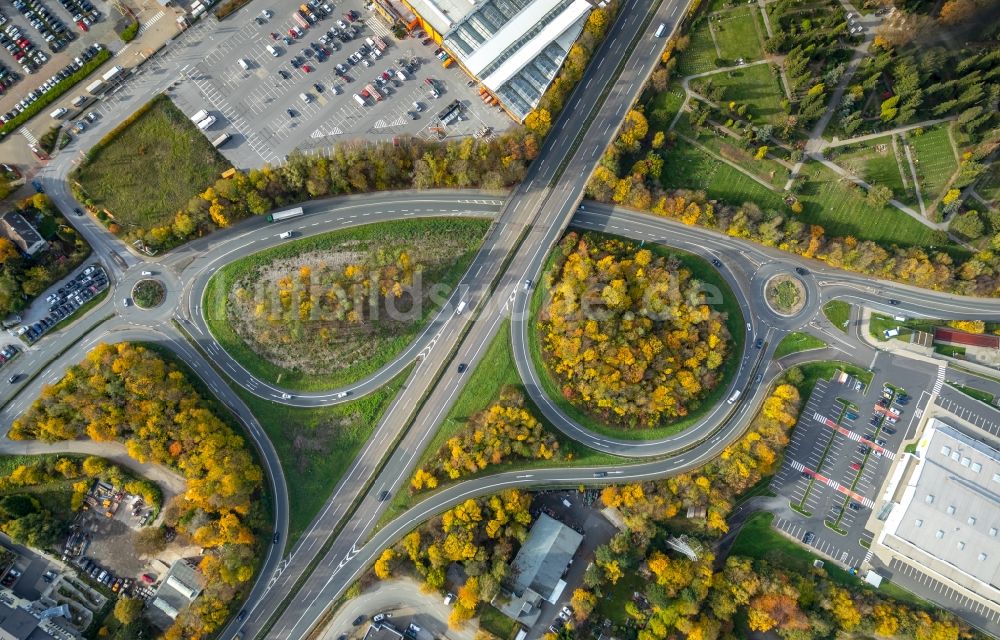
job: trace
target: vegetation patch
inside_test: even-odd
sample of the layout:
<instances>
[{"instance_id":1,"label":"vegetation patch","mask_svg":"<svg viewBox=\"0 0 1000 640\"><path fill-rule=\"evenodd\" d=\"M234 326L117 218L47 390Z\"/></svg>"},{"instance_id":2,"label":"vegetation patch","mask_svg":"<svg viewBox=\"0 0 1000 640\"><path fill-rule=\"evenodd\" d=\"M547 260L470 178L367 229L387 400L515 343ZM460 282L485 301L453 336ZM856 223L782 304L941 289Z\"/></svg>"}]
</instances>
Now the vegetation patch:
<instances>
[{"instance_id":1,"label":"vegetation patch","mask_svg":"<svg viewBox=\"0 0 1000 640\"><path fill-rule=\"evenodd\" d=\"M141 308L148 309L157 307L163 302L165 295L165 287L161 281L149 279L139 281L135 284L132 290L132 296L137 306Z\"/></svg>"},{"instance_id":2,"label":"vegetation patch","mask_svg":"<svg viewBox=\"0 0 1000 640\"><path fill-rule=\"evenodd\" d=\"M188 203L189 199L214 182L230 165L195 125L164 95L159 95L92 147L72 175L82 201L95 211L113 233L124 234L131 239L151 229L169 226L174 214Z\"/></svg>"},{"instance_id":3,"label":"vegetation patch","mask_svg":"<svg viewBox=\"0 0 1000 640\"><path fill-rule=\"evenodd\" d=\"M807 333L793 332L785 336L777 346L774 355L775 358L780 358L786 355L797 352L822 348L826 346L826 342Z\"/></svg>"},{"instance_id":4,"label":"vegetation patch","mask_svg":"<svg viewBox=\"0 0 1000 640\"><path fill-rule=\"evenodd\" d=\"M235 389L265 430L280 459L289 494L289 530L286 548L291 548L316 516L371 435L412 370L412 365L376 391L354 401L325 407L302 408L279 405L251 394L240 388Z\"/></svg>"},{"instance_id":5,"label":"vegetation patch","mask_svg":"<svg viewBox=\"0 0 1000 640\"><path fill-rule=\"evenodd\" d=\"M804 285L797 279L787 275L779 275L771 279L766 286L766 298L769 306L778 313L782 315L793 315L799 312L804 307L806 300L806 293Z\"/></svg>"},{"instance_id":6,"label":"vegetation patch","mask_svg":"<svg viewBox=\"0 0 1000 640\"><path fill-rule=\"evenodd\" d=\"M703 398L722 383L725 359L732 345L726 315L713 305L721 302L722 290L706 291L705 284L675 255L662 255L620 239L570 232L557 249L555 267L545 275L550 298L544 302L537 320L543 356L549 374L559 383L562 397L604 423L631 429L650 429L685 417L700 407Z\"/></svg>"},{"instance_id":7,"label":"vegetation patch","mask_svg":"<svg viewBox=\"0 0 1000 640\"><path fill-rule=\"evenodd\" d=\"M410 345L431 317L443 306L474 257L490 222L476 219L441 218L394 221L363 226L285 243L226 265L215 274L207 287L204 300L205 317L213 334L227 351L252 373L273 383L296 389L327 389L354 382L380 369Z\"/></svg>"},{"instance_id":8,"label":"vegetation patch","mask_svg":"<svg viewBox=\"0 0 1000 640\"><path fill-rule=\"evenodd\" d=\"M832 300L824 305L823 312L827 319L837 328L842 332L847 333L847 327L850 319L851 307L850 303L838 300Z\"/></svg>"},{"instance_id":9,"label":"vegetation patch","mask_svg":"<svg viewBox=\"0 0 1000 640\"><path fill-rule=\"evenodd\" d=\"M270 528L262 482L263 475L246 440L213 412L213 403L200 396L196 387L177 366L142 346L123 343L97 346L59 382L49 388L11 425L10 436L14 440L37 439L49 442L87 437L97 441L121 440L133 457L169 466L188 479L186 491L165 509L165 523L205 550L198 564L207 584L196 605L178 615L173 630L179 637L198 637L218 629L231 613L230 608L248 592L264 544L258 532Z\"/></svg>"}]
</instances>

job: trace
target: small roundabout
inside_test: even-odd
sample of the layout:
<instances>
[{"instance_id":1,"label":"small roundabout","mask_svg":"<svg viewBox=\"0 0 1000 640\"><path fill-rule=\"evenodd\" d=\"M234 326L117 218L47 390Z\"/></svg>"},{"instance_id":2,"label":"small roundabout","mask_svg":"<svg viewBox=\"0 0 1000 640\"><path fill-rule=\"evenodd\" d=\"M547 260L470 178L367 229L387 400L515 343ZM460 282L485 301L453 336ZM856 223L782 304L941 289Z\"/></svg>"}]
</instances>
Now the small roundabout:
<instances>
[{"instance_id":1,"label":"small roundabout","mask_svg":"<svg viewBox=\"0 0 1000 640\"><path fill-rule=\"evenodd\" d=\"M162 281L154 278L145 278L137 281L132 287L131 292L131 297L137 307L141 309L154 309L162 305L166 297L166 287Z\"/></svg>"},{"instance_id":2,"label":"small roundabout","mask_svg":"<svg viewBox=\"0 0 1000 640\"><path fill-rule=\"evenodd\" d=\"M768 279L764 284L765 300L770 310L777 315L787 318L795 317L805 308L808 298L808 294L804 283L798 278L786 273L779 273Z\"/></svg>"}]
</instances>

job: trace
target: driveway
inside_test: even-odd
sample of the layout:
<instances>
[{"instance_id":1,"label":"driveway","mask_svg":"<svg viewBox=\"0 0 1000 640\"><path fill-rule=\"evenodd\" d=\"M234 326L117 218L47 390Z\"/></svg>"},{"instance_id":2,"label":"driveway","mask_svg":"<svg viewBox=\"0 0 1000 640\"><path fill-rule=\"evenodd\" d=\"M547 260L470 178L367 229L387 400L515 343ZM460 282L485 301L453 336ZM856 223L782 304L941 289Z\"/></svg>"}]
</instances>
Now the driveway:
<instances>
[{"instance_id":1,"label":"driveway","mask_svg":"<svg viewBox=\"0 0 1000 640\"><path fill-rule=\"evenodd\" d=\"M403 630L411 621L438 637L452 640L473 640L478 626L477 621L471 621L461 630L448 629L447 621L452 608L443 604L443 598L437 594L427 594L422 592L420 583L408 577L379 582L358 597L349 601L341 607L319 636L319 640L335 640L345 633L350 639L362 638L368 627L371 616L380 612L392 612L392 623ZM365 616L365 622L357 627L352 624L357 616Z\"/></svg>"}]
</instances>

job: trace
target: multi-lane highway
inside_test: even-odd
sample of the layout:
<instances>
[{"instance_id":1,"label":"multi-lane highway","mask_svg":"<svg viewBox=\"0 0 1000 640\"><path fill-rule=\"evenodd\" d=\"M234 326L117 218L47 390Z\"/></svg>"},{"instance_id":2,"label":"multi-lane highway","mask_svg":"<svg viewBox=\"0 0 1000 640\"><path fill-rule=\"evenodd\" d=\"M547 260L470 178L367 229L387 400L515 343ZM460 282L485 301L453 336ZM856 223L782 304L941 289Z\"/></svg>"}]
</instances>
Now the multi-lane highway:
<instances>
[{"instance_id":1,"label":"multi-lane highway","mask_svg":"<svg viewBox=\"0 0 1000 640\"><path fill-rule=\"evenodd\" d=\"M871 280L703 229L651 216L580 202L586 181L656 63L665 40L652 35L661 22L672 28L684 13L684 0L628 0L522 182L507 198L471 192L369 194L306 204L308 216L270 226L258 217L160 256L144 257L133 253L90 218L70 218L109 268L115 288L108 300L74 325L45 337L18 361L20 370L37 376L18 387L0 391L2 425L9 425L46 383L54 380L98 341L137 340L158 342L177 353L239 417L259 451L276 499L276 530L287 539L287 491L277 455L255 419L228 384L233 383L271 401L304 407L350 400L378 388L421 355L412 375L321 511L288 556L282 558L281 545L272 545L247 605L247 619L230 625L221 636L229 639L238 632L282 639L306 637L332 601L372 562L382 548L428 517L469 497L515 486L620 482L661 477L695 468L715 456L746 427L779 367L770 360L781 337L822 317L822 303L837 298L912 317L993 318L1000 314L1000 301L964 298ZM731 389L745 390L739 402L713 407L691 429L658 441L616 439L593 433L569 418L545 397L528 353L530 287L524 288L525 279L536 283L546 255L571 223L582 229L596 229L721 260L721 273L737 296L749 331ZM457 292L411 346L373 376L344 388L304 394L256 379L218 345L203 319L202 300L209 278L227 263L280 242L277 233L289 229L305 236L370 222L430 215L472 215L496 219ZM463 361L472 370L506 317L511 317L515 361L530 395L552 425L590 447L643 462L602 469L609 475L596 479L596 469L547 469L496 474L443 489L374 534L373 528L386 505L375 496L404 487L417 460L466 382L453 365ZM773 313L764 302L763 285L773 274L793 272L798 265L810 271L801 278L808 294L805 309L790 318ZM83 146L95 140L153 92L170 83L172 75L150 73L117 98L119 109L80 139ZM151 270L168 285L167 301L157 310L142 310L120 303L142 270ZM47 192L64 212L75 206L65 180L74 156L60 155L39 175ZM199 43L184 43L177 60L197 59ZM462 316L452 313L459 300L471 310ZM753 346L757 337L765 339L764 349ZM177 326L200 346L195 350Z\"/></svg>"}]
</instances>

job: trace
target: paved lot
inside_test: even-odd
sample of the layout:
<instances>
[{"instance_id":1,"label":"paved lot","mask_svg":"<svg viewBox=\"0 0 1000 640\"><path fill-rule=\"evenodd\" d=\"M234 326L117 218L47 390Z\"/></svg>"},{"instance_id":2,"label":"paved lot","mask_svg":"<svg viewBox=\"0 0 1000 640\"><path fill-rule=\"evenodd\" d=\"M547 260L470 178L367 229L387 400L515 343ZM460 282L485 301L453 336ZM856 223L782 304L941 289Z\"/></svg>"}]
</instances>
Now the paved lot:
<instances>
[{"instance_id":1,"label":"paved lot","mask_svg":"<svg viewBox=\"0 0 1000 640\"><path fill-rule=\"evenodd\" d=\"M967 396L961 392L947 386L935 400L936 404L975 425L984 431L996 437L1000 437L1000 412Z\"/></svg>"},{"instance_id":2,"label":"paved lot","mask_svg":"<svg viewBox=\"0 0 1000 640\"><path fill-rule=\"evenodd\" d=\"M936 603L979 628L995 635L1000 634L1000 607L990 608L979 602L972 600L939 582L915 568L893 559L887 567L880 565L878 572L888 578L894 583L915 594Z\"/></svg>"},{"instance_id":3,"label":"paved lot","mask_svg":"<svg viewBox=\"0 0 1000 640\"><path fill-rule=\"evenodd\" d=\"M469 136L486 126L498 133L513 123L499 108L486 106L461 70L443 68L434 56L435 44L424 46L417 38L395 39L380 18L363 8L360 0L335 5L334 14L321 20L290 46L281 40L295 24L290 16L299 3L286 1L268 7L275 16L261 26L253 20L260 8L242 12L219 26L210 20L195 26L183 37L218 39L218 44L201 62L181 67L181 81L170 92L183 111L193 113L205 108L218 119L205 134L212 140L227 130L234 138L220 150L238 167L258 166L264 162L279 162L293 150L319 151L345 139L383 140L406 134L436 138ZM391 82L384 100L361 107L352 96L389 68L400 69L399 60L414 64L415 73L408 80ZM326 47L332 54L321 63L310 47L350 10L358 11L363 18L355 23L361 32L346 44L336 40ZM380 36L390 47L371 67L349 64L347 58L364 44L366 38ZM462 121L442 126L435 116L455 99L464 105ZM430 98L426 78L437 80L440 98ZM311 72L292 66L292 57L304 58ZM349 67L345 79L339 78L335 65L339 63ZM414 121L408 114L418 101L422 109ZM241 57L250 63L247 71L237 63ZM265 48L274 45L280 56L272 56ZM310 96L308 104L299 97L304 93ZM288 79L280 77L279 69L287 73Z\"/></svg>"},{"instance_id":4,"label":"paved lot","mask_svg":"<svg viewBox=\"0 0 1000 640\"><path fill-rule=\"evenodd\" d=\"M809 532L815 534L811 546L846 566L858 566L867 554L861 542L871 542L872 534L864 528L872 509L878 508L878 491L902 442L912 435L929 395L924 389L940 389L944 370L917 372L911 367L903 368L905 362L884 354L877 358L873 383L866 389L850 379L844 384L832 381L819 381L801 413L785 455L784 463L772 482L772 489L802 511L792 511L775 520L775 526L800 540ZM883 413L877 405L886 382L905 390L909 398L904 405L894 405L901 414L894 425L873 418Z\"/></svg>"}]
</instances>

